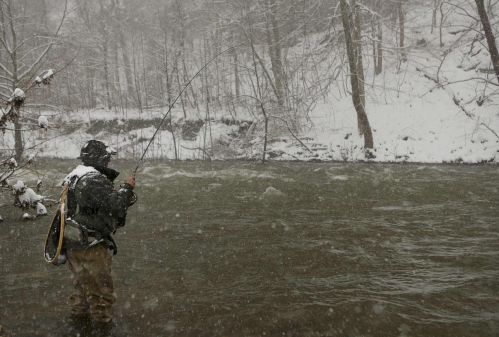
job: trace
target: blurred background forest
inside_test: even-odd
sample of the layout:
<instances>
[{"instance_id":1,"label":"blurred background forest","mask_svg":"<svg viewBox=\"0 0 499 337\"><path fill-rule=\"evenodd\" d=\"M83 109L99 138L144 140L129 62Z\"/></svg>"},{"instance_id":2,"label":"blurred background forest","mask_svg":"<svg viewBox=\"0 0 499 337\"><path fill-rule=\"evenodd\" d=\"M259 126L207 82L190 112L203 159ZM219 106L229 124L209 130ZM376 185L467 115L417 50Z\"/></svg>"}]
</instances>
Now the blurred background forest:
<instances>
[{"instance_id":1,"label":"blurred background forest","mask_svg":"<svg viewBox=\"0 0 499 337\"><path fill-rule=\"evenodd\" d=\"M18 159L27 140L21 133L35 125L39 115L47 115L47 111L81 113L98 110L103 114L122 116L129 124L131 116L149 119L159 118L182 90L172 119L194 120L204 125L216 119L226 119L225 124L246 122L237 132L257 129L265 156L267 140L286 134L306 152L312 152L306 144L309 130L325 122L314 120L314 111L336 110L336 102L347 96L353 101L350 114L356 117L357 129L365 149L377 148L368 114L374 115L367 102L397 106L405 109L413 104L406 99L403 107L389 99L413 92L415 82L424 83L428 92L432 86L443 88L459 82L473 82L462 97L454 94L449 100L451 108L472 117L468 104L497 106L495 99L498 93L499 56L488 50L497 35L498 5L496 0L389 0L244 0L85 0L2 0L0 8L2 35L0 53L0 98L7 101L15 88L30 88L40 70L49 69L56 75L50 86L34 86L23 108L31 111L14 118L15 146ZM167 128L174 138L184 138L188 130L177 136L171 123ZM179 146L175 140L170 156L177 158ZM148 137L142 130L135 143ZM461 73L457 78L450 78L457 67ZM144 111L155 111L155 116L145 117ZM196 72L209 62L208 67L195 77ZM488 133L497 134L487 121ZM485 30L483 12L490 24ZM203 143L203 156L209 152ZM339 137L348 137L349 132L345 131ZM128 124L124 131L133 130ZM427 95L420 91L418 98Z\"/></svg>"}]
</instances>

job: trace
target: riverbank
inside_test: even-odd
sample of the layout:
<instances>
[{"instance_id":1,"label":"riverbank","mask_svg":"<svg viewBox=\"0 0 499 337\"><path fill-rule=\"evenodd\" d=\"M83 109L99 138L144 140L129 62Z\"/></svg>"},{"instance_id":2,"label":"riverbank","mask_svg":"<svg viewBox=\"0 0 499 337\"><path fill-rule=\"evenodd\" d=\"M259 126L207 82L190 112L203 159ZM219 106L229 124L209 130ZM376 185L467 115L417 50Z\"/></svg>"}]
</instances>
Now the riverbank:
<instances>
[{"instance_id":1,"label":"riverbank","mask_svg":"<svg viewBox=\"0 0 499 337\"><path fill-rule=\"evenodd\" d=\"M242 97L227 102L222 98L205 107L201 104L175 106L157 134L146 155L148 159L209 160L261 160L266 145L265 159L276 161L299 161L427 163L497 163L499 159L499 89L490 67L490 59L487 49L477 42L472 30L457 31L456 27L469 25L469 18L450 11L446 21L453 23L442 27L442 33L421 28L421 21L431 22L431 9L416 7L407 14L407 60L402 61L397 50L385 50L383 74L375 75L368 61L365 68L366 109L374 139L373 157L366 160L363 137L359 136L357 119L348 87L348 69L341 59L336 60L329 49L334 48L326 43L329 31L310 36L306 46L300 41L288 51L299 60L299 51L306 47L316 50L326 57L323 67L317 69L327 74L333 69L338 69L338 73L330 74L322 94L311 101L307 111L289 111L283 113L273 109L271 101L265 103L271 117L267 134L260 107ZM120 159L136 159L141 156L167 111L165 107L137 109L121 109L114 107L89 110L63 111L26 110L24 114L36 121L41 115L48 118L48 128L24 133L26 156L68 158L77 158L82 144L91 139L98 139L115 148ZM13 147L13 132L6 132L0 140L0 145L6 156ZM386 39L395 38L393 30L386 26ZM365 49L366 59L370 51Z\"/></svg>"},{"instance_id":2,"label":"riverbank","mask_svg":"<svg viewBox=\"0 0 499 337\"><path fill-rule=\"evenodd\" d=\"M363 151L363 139L357 135L355 115L349 106L349 98L345 97L341 102L345 107L337 113L320 115L316 113L314 126L301 130L299 137L282 129L279 133L269 134L267 146L266 159L276 161L377 162L414 163L498 163L499 140L491 130L499 128L494 112L488 111L488 123L472 120L465 115L448 109L439 114L438 119L433 116L434 112L421 106L415 110L394 112L395 106L377 106L378 111L372 115L371 122L375 141L374 158L366 160ZM37 132L27 139L27 147L34 147L26 153L39 157L76 158L82 145L90 139L100 139L117 150L119 159L136 159L140 157L161 121L160 115L165 111L151 109L146 113L125 118L121 114L100 110L78 113L53 115L54 128ZM211 120L175 118L159 131L147 154L147 159L216 160L262 160L263 148L262 120L245 116L239 119L232 119L223 116ZM431 101L426 101L424 105L431 105L438 97ZM327 110L325 104L318 109Z\"/></svg>"}]
</instances>

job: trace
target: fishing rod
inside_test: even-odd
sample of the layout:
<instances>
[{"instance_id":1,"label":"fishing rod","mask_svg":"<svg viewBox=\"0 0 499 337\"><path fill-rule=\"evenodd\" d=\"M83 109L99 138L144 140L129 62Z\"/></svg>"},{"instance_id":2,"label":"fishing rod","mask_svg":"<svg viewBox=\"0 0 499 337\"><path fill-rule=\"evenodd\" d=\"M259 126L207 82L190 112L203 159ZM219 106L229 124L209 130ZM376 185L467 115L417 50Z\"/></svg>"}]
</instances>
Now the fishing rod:
<instances>
[{"instance_id":1,"label":"fishing rod","mask_svg":"<svg viewBox=\"0 0 499 337\"><path fill-rule=\"evenodd\" d=\"M242 43L237 45L230 47L220 52L213 57L199 69L193 77L188 81L180 92L176 97L171 105L170 105L168 110L163 117L159 125L156 129L153 135L149 141L148 144L143 152L141 157L138 161L137 165L133 173L133 177L136 177L137 172L140 167L149 148L160 129L176 103L181 96L185 91L191 84L196 77L214 61L219 57L225 53L240 46L246 43Z\"/></svg>"}]
</instances>

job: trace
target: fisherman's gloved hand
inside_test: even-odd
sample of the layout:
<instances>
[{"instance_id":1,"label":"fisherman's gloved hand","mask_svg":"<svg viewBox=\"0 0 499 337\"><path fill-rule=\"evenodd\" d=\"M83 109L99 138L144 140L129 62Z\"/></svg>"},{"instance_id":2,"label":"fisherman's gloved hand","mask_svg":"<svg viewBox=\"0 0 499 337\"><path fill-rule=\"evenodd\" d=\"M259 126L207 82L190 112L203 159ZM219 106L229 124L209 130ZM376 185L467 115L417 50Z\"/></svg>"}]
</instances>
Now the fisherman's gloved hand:
<instances>
[{"instance_id":1,"label":"fisherman's gloved hand","mask_svg":"<svg viewBox=\"0 0 499 337\"><path fill-rule=\"evenodd\" d=\"M136 182L135 178L134 176L130 176L126 179L125 183L125 187L126 187L132 190L135 188Z\"/></svg>"}]
</instances>

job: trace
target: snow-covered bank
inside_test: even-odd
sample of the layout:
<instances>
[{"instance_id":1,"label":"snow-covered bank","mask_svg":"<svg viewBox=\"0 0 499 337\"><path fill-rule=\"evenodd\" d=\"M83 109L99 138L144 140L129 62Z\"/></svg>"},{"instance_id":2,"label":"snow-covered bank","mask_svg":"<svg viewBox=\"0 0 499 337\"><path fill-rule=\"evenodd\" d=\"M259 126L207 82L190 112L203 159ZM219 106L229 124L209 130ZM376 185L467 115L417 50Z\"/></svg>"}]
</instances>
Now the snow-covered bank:
<instances>
[{"instance_id":1,"label":"snow-covered bank","mask_svg":"<svg viewBox=\"0 0 499 337\"><path fill-rule=\"evenodd\" d=\"M467 163L498 162L499 140L492 130L499 130L498 116L492 109L474 110L475 118L470 118L457 108L446 90L438 89L421 99L397 98L386 104L368 103L375 141L374 162L413 162L430 163L457 162ZM256 159L262 157L263 143L262 133L258 130L261 120L245 120L229 123L225 120L213 120L206 124L203 120L178 121L174 122L175 144L170 129L160 130L148 153L147 158L174 159L176 143L178 159ZM357 161L365 160L362 148L363 140L357 133L357 124L348 96L334 102L334 110L331 102L319 103L312 118L313 124L296 138L289 134L283 134L276 137L269 137L267 157L271 160L290 160ZM40 157L77 158L80 148L87 140L95 138L103 141L118 150L118 158L139 158L155 130L154 126L131 128L116 114L115 124L125 125L121 128L102 123L102 128L96 129L95 124L103 119L97 118L84 122L71 113L71 118L64 123L79 124L75 129L54 129L32 136L27 145L39 144L33 151ZM106 120L110 120L111 113L100 112ZM159 110L151 115L161 115Z\"/></svg>"},{"instance_id":2,"label":"snow-covered bank","mask_svg":"<svg viewBox=\"0 0 499 337\"><path fill-rule=\"evenodd\" d=\"M455 83L439 89L429 77L437 60L425 58L428 54L428 50L416 50L423 62L416 64L409 61L404 72L386 72L384 78L370 79L371 83L367 100L367 109L374 136L374 162L468 163L499 162L499 114L497 110L498 97L493 95L481 106L475 102L477 83L471 82ZM208 122L193 114L185 121L180 111L177 107L173 112L172 126L168 121L162 127L148 153L149 158L205 159L261 159L263 147L263 120L259 117L241 113L235 118L225 111L218 111L218 115ZM118 149L118 158L138 158L160 122L165 109L151 109L140 115L137 111L128 111L127 115L101 110L62 114L50 118L49 129L34 133L27 137L28 147L39 144L34 150L40 157L53 157L74 158L78 156L80 148L88 139L97 138ZM270 134L268 141L268 158L272 160L312 160L357 161L364 160L363 139L357 134L357 122L350 98L347 94L338 95L332 92L327 98L317 104L310 115L310 120L296 137L285 130L279 134ZM440 73L451 81L456 81L468 74L459 67L459 52L449 55ZM7 133L3 140L12 144Z\"/></svg>"},{"instance_id":3,"label":"snow-covered bank","mask_svg":"<svg viewBox=\"0 0 499 337\"><path fill-rule=\"evenodd\" d=\"M374 76L369 60L369 47L364 50L366 58L366 108L374 138L374 162L468 163L499 162L499 87L490 70L490 58L486 49L473 35L477 30L456 33L457 27L469 27L469 18L452 12L446 20L453 23L443 26L442 47L437 30L430 34L430 26L420 24L431 22L431 10L418 7L408 13L406 32L408 60L401 63L397 50L386 50L384 54L384 69L382 75ZM253 102L237 102L230 112L226 106L212 106L208 113L198 106L184 111L178 106L173 109L171 119L165 122L148 152L147 158L210 159L257 159L262 157L264 137L264 120ZM343 71L344 77L337 77L328 84L327 95L314 102L310 111L299 116L298 127L292 131L278 119L272 120L268 137L267 158L273 160L365 161L363 141L357 130L357 119L349 93L346 65L340 58L334 61ZM99 139L117 149L119 158L140 158L167 108L153 108L142 111L130 110L121 112L102 109L64 113L43 112L33 113L32 119L45 127L39 131L25 132L26 154L47 157L76 158L83 144L90 139ZM289 50L289 59L300 58L299 51L306 48L327 49L323 42L325 33L318 33L306 42L315 46L298 44ZM13 148L12 134L7 132L1 140L4 149ZM394 39L393 30L387 29L386 40ZM324 72L331 71L323 64Z\"/></svg>"}]
</instances>

